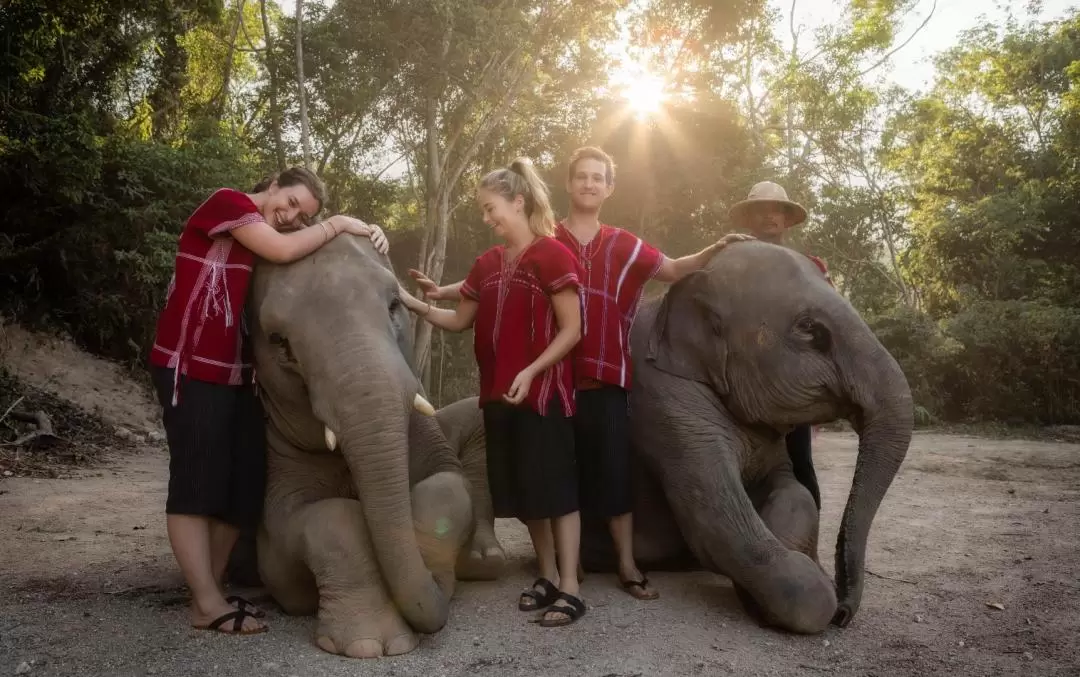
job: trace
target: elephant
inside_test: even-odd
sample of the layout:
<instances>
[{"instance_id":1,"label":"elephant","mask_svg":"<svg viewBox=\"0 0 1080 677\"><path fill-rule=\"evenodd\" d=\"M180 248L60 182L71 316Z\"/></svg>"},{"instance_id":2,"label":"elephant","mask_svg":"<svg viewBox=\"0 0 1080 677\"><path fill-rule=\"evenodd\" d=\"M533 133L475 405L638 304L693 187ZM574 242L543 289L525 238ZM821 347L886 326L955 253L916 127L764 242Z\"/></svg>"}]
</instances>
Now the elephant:
<instances>
[{"instance_id":1,"label":"elephant","mask_svg":"<svg viewBox=\"0 0 1080 677\"><path fill-rule=\"evenodd\" d=\"M849 624L859 608L863 588L865 551L871 522L909 447L914 422L910 387L899 366L846 299L833 289L811 260L785 247L757 241L735 243L718 253L705 268L674 283L663 296L643 304L631 328L633 383L630 395L634 509L634 556L644 569L703 568L729 577L743 606L759 622L793 632L810 634ZM840 418L848 419L860 436L856 470L836 543L835 586L817 560L819 513L809 489L795 479L783 436L796 425L825 423ZM586 570L610 571L615 560L605 526L586 516L583 523L582 558Z\"/></svg>"},{"instance_id":2,"label":"elephant","mask_svg":"<svg viewBox=\"0 0 1080 677\"><path fill-rule=\"evenodd\" d=\"M256 532L258 576L287 614L318 615L315 643L326 651L356 658L406 653L417 646L416 633L435 633L446 623L456 579L490 579L500 575L505 556L494 536L484 463L482 418L474 397L434 412L411 366L410 324L389 259L375 251L368 239L342 235L302 260L284 266L261 261L256 265L249 299L250 337L267 424L267 484L262 521Z\"/></svg>"}]
</instances>

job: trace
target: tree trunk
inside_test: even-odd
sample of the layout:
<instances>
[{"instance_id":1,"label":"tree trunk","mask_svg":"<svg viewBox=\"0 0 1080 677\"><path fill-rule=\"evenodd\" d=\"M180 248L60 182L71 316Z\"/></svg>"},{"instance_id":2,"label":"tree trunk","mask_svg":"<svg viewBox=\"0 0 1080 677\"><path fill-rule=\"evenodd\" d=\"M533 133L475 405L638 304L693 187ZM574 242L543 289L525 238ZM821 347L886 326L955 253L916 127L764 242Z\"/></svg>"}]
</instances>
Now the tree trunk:
<instances>
[{"instance_id":1,"label":"tree trunk","mask_svg":"<svg viewBox=\"0 0 1080 677\"><path fill-rule=\"evenodd\" d=\"M261 14L264 32L265 51L264 56L269 79L269 89L271 124L277 167L279 171L285 169L285 155L283 147L281 128L281 117L278 100L277 77L276 66L273 59L272 38L266 7L266 0L260 0Z\"/></svg>"},{"instance_id":2,"label":"tree trunk","mask_svg":"<svg viewBox=\"0 0 1080 677\"><path fill-rule=\"evenodd\" d=\"M228 104L231 76L233 68L236 42L238 34L243 18L245 0L240 0L237 4L237 16L231 31L222 78L222 85L211 105L211 109L219 119L224 116Z\"/></svg>"},{"instance_id":3,"label":"tree trunk","mask_svg":"<svg viewBox=\"0 0 1080 677\"><path fill-rule=\"evenodd\" d=\"M426 200L425 209L425 230L421 243L418 266L421 271L438 284L441 280L442 270L442 263L445 257L445 234L442 239L444 244L441 257L434 257L438 247L438 232L440 228L440 207L443 178L442 171L442 155L439 143L440 132L437 114L437 101L434 95L428 95L425 114L426 138L426 170L424 179ZM426 321L418 320L415 326L414 337L414 365L426 388L430 392L429 366L432 325ZM439 258L440 265L436 271L432 265L435 258Z\"/></svg>"},{"instance_id":4,"label":"tree trunk","mask_svg":"<svg viewBox=\"0 0 1080 677\"><path fill-rule=\"evenodd\" d=\"M307 107L307 101L304 76L302 26L303 25L302 14L303 0L296 0L296 45L297 79L300 122L304 166L311 167L311 153L310 130Z\"/></svg>"}]
</instances>

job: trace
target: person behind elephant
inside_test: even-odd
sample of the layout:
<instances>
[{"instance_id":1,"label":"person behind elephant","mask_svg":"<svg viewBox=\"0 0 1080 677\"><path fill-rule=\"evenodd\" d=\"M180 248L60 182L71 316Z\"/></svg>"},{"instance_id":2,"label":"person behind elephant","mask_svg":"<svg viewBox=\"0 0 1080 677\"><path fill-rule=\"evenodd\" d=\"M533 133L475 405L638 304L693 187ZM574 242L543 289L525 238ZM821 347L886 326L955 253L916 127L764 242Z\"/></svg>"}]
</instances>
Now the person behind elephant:
<instances>
[{"instance_id":1,"label":"person behind elephant","mask_svg":"<svg viewBox=\"0 0 1080 677\"><path fill-rule=\"evenodd\" d=\"M779 245L784 245L784 237L788 230L804 222L808 214L801 205L788 199L785 189L774 182L762 181L752 187L747 198L733 205L729 212L731 223L737 229L746 230L759 240ZM820 491L811 455L812 443L811 425L801 425L795 427L786 437L786 445L796 479L808 488L819 511L821 506ZM822 272L827 280L832 284L825 262L818 257L807 255Z\"/></svg>"},{"instance_id":2,"label":"person behind elephant","mask_svg":"<svg viewBox=\"0 0 1080 677\"><path fill-rule=\"evenodd\" d=\"M672 283L701 268L728 243L745 237L732 234L696 253L674 260L626 230L601 223L599 210L615 188L615 167L613 159L599 147L581 147L570 158L566 188L570 198L570 215L556 226L556 238L577 256L583 268L584 313L583 338L576 350L575 364L578 411L574 420L580 473L582 513L606 520L616 551L618 575L623 589L638 599L651 600L660 596L637 567L633 553L633 526L629 446L628 397L632 373L629 351L629 333L646 284L651 279ZM417 271L410 271L430 300L446 300L458 297L462 282L440 287Z\"/></svg>"},{"instance_id":3,"label":"person behind elephant","mask_svg":"<svg viewBox=\"0 0 1080 677\"><path fill-rule=\"evenodd\" d=\"M580 268L572 253L554 237L554 222L547 189L529 160L517 159L508 168L495 170L482 177L477 195L485 223L506 242L479 255L462 286L457 309L436 309L401 290L407 307L437 327L457 332L475 326L474 350L480 373L480 405L484 412L489 486L496 518L516 517L527 525L539 563L539 579L519 599L519 609L548 608L540 623L547 628L573 623L587 610L579 595L577 574L580 542L579 493L573 422L575 403L572 349L581 337Z\"/></svg>"},{"instance_id":4,"label":"person behind elephant","mask_svg":"<svg viewBox=\"0 0 1080 677\"><path fill-rule=\"evenodd\" d=\"M170 458L166 514L171 547L192 595L190 614L193 627L231 634L253 634L267 630L263 613L245 599L223 595L223 578L228 558L241 528L253 527L260 517L265 479L264 418L252 384L252 369L241 326L246 296L256 256L274 262L290 262L306 256L344 232L370 237L379 249L387 249L383 232L356 219L337 215L309 227L302 227L320 211L326 198L323 182L306 168L294 167L260 183L251 194L221 187L193 211L180 234L174 272L159 319L150 359L152 379L161 405Z\"/></svg>"}]
</instances>

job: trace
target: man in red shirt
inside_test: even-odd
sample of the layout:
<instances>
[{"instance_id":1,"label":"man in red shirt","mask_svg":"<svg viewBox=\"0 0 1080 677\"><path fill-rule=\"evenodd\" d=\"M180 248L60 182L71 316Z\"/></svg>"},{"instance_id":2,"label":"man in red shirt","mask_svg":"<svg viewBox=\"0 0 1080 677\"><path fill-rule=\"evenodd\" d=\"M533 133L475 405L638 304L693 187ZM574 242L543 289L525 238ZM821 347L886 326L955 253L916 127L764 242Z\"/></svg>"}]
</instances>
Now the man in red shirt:
<instances>
[{"instance_id":1,"label":"man in red shirt","mask_svg":"<svg viewBox=\"0 0 1080 677\"><path fill-rule=\"evenodd\" d=\"M570 215L556 226L556 238L577 255L582 267L583 311L582 338L575 351L575 383L577 390L577 412L574 418L575 440L580 471L581 510L585 514L607 519L617 554L619 578L624 589L638 599L654 599L659 596L636 566L633 556L633 531L628 426L628 395L632 374L628 336L646 283L652 278L671 283L705 266L712 256L730 242L749 238L731 234L697 253L673 260L628 231L601 223L599 215L602 204L614 191L615 167L612 158L599 148L586 147L577 149L571 157L566 188L570 196ZM430 300L458 300L462 283L440 287L414 269L409 271Z\"/></svg>"},{"instance_id":2,"label":"man in red shirt","mask_svg":"<svg viewBox=\"0 0 1080 677\"><path fill-rule=\"evenodd\" d=\"M783 246L786 231L806 221L807 212L801 205L788 199L785 189L774 182L764 181L753 185L746 199L734 205L729 212L730 219L734 228L748 231L757 239ZM811 456L811 425L796 426L786 437L786 445L796 479L809 490L820 511L820 492ZM807 255L817 265L828 282L832 284L825 262L818 257Z\"/></svg>"}]
</instances>

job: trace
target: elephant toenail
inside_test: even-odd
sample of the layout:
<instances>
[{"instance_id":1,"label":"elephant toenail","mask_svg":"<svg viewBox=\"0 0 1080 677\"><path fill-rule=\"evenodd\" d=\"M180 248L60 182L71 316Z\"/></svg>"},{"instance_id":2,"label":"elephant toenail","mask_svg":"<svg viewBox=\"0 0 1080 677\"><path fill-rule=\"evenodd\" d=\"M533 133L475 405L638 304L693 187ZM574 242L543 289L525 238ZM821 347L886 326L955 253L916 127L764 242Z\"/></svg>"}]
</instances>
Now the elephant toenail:
<instances>
[{"instance_id":1,"label":"elephant toenail","mask_svg":"<svg viewBox=\"0 0 1080 677\"><path fill-rule=\"evenodd\" d=\"M316 644L323 650L332 654L338 654L338 651L333 641L329 637L321 636L316 639Z\"/></svg>"},{"instance_id":2,"label":"elephant toenail","mask_svg":"<svg viewBox=\"0 0 1080 677\"><path fill-rule=\"evenodd\" d=\"M386 645L386 655L398 655L410 652L417 647L418 642L415 636L411 635L401 635L391 639Z\"/></svg>"},{"instance_id":3,"label":"elephant toenail","mask_svg":"<svg viewBox=\"0 0 1080 677\"><path fill-rule=\"evenodd\" d=\"M383 656L383 649L382 645L378 640L372 639L363 639L352 642L348 647L345 653L348 656L354 658L376 658Z\"/></svg>"}]
</instances>

